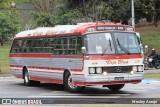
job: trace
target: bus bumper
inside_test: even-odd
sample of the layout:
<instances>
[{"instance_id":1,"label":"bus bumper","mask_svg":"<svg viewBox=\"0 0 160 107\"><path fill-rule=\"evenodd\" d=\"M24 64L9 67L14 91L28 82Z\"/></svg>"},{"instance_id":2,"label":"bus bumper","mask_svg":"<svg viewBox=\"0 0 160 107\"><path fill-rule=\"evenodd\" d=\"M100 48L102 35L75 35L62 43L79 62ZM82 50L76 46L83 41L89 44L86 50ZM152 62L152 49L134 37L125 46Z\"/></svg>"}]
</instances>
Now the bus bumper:
<instances>
[{"instance_id":1,"label":"bus bumper","mask_svg":"<svg viewBox=\"0 0 160 107\"><path fill-rule=\"evenodd\" d=\"M115 76L117 75L112 76L114 75L102 76L87 76L86 77L84 76L79 77L81 76L73 76L73 79L72 77L74 85L79 86L95 85L103 85L116 84L120 84L133 83L137 83L141 82L141 81L144 77L143 78L143 74L135 74L133 75L127 75L119 76L121 75L117 76L119 75Z\"/></svg>"}]
</instances>

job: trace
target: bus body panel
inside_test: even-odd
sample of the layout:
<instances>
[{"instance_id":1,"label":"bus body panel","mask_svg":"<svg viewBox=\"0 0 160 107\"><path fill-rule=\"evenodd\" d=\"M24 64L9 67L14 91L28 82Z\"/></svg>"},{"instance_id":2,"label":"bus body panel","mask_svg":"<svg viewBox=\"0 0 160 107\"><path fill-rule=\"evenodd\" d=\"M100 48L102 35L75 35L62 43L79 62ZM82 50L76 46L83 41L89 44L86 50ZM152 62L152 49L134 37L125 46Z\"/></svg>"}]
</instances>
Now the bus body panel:
<instances>
[{"instance_id":1,"label":"bus body panel","mask_svg":"<svg viewBox=\"0 0 160 107\"><path fill-rule=\"evenodd\" d=\"M57 82L58 80L62 82L58 82L62 84L63 82L63 78L64 70L67 69L71 71L71 73L79 74L80 72L82 75L83 65L83 57L81 56L71 56L67 57L63 56L54 56L46 54L37 55L40 57L35 56L38 54L28 54L30 55L22 54L10 54L10 66L11 74L15 75L16 76L22 78L23 76L23 67L27 67L29 72L30 78L32 80L46 81L51 82L57 83ZM41 57L44 56L44 58Z\"/></svg>"},{"instance_id":2,"label":"bus body panel","mask_svg":"<svg viewBox=\"0 0 160 107\"><path fill-rule=\"evenodd\" d=\"M50 47L44 47L48 50L48 53L39 53L43 47L31 51L33 52L28 52L27 48L24 53L18 52L21 50L16 50L12 52L12 48L10 54L10 69L11 73L18 78L23 78L23 70L25 66L28 71L30 80L51 82L60 84L64 84L64 74L65 70L69 71L72 77L73 82L76 86L99 85L124 84L127 83L139 83L143 78L144 73L143 70L139 72L138 71L133 74L131 72L134 66L138 67L139 66L143 67L143 53L131 53L125 52L123 47L119 44L120 38L118 38L118 32L122 33L131 33L132 38L128 38L124 39L128 44L130 39L133 43L133 47L132 51L134 52L137 48L134 40L135 39L133 33L135 33L134 29L130 26L120 24L110 23L112 24L98 23L90 23L92 24L73 25L59 26L51 28L39 28L32 30L21 32L16 35L15 40L34 40L40 39L44 39L39 42L43 42L46 40L51 40L47 43L53 42ZM101 52L101 54L89 54L81 53L79 56L78 51L80 51L81 47L86 45L85 41L86 42L84 36L88 34L88 38L93 44L97 41L93 41L91 37L93 32L93 36L98 37L97 34L103 34L100 40L107 39L102 43L106 43L106 41L109 41L108 46L116 52L109 54L103 54L102 48L103 46L100 47L100 44L96 45L97 46L95 49L97 53ZM90 74L88 69L92 67L94 68L101 67L105 71L107 71L107 75L99 74ZM61 54L52 53L53 51L58 51L59 48L56 50L56 46L60 46L59 45L59 40L65 39L65 41L60 41L60 44L64 45L60 48L65 48ZM80 49L75 48L76 50L73 56L70 52L70 54L65 54L67 49L67 52L72 51L75 46ZM82 41L78 41L78 37L74 35L77 35L83 38L83 43ZM113 34L114 30L116 32L116 36L113 38ZM55 44L52 39L56 40ZM77 43L81 42L82 46ZM120 71L115 71L120 68ZM12 47L16 45L13 43ZM18 43L22 45L21 42ZM26 48L24 47L20 47L20 48ZM122 53L117 53L123 51ZM113 47L110 45L114 45Z\"/></svg>"}]
</instances>

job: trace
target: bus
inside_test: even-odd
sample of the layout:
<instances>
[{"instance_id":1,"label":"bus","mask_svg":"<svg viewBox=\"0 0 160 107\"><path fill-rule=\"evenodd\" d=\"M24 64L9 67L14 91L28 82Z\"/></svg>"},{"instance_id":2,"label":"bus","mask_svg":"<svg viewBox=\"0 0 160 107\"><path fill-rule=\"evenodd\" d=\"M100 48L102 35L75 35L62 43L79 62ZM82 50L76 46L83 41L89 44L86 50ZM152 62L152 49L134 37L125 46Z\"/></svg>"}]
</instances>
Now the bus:
<instances>
[{"instance_id":1,"label":"bus","mask_svg":"<svg viewBox=\"0 0 160 107\"><path fill-rule=\"evenodd\" d=\"M78 23L75 25L57 25L54 27L42 27L36 28L31 30L23 31L15 35L11 48L10 53L10 70L11 74L18 78L24 79L24 84L28 86L40 84L40 82L49 82L59 84L63 84L68 91L73 92L78 92L82 90L85 86L98 85L102 85L103 87L107 87L112 91L117 91L123 88L125 84L130 83L138 83L142 80L144 75L143 54L142 45L139 33L135 32L134 28L132 26L126 25L119 23L108 23L95 22L91 23Z\"/></svg>"}]
</instances>

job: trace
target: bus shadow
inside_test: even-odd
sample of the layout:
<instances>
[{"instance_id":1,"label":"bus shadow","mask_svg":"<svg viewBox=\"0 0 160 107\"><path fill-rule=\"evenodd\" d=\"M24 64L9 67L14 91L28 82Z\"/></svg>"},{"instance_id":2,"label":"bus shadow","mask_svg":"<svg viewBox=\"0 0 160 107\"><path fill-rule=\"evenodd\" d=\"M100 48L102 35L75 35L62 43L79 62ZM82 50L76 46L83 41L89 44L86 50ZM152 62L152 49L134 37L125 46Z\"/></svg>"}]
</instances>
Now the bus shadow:
<instances>
[{"instance_id":1,"label":"bus shadow","mask_svg":"<svg viewBox=\"0 0 160 107\"><path fill-rule=\"evenodd\" d=\"M95 87L85 87L81 93L81 94L90 95L90 94L95 95L102 95L106 96L104 95L117 94L136 94L128 91L123 91L123 89L119 91L112 91L107 88L103 88L101 87L99 88Z\"/></svg>"},{"instance_id":2,"label":"bus shadow","mask_svg":"<svg viewBox=\"0 0 160 107\"><path fill-rule=\"evenodd\" d=\"M111 91L106 87L107 88L100 87L102 86L98 87L92 87L88 86L84 88L81 92L77 93L71 93L73 94L77 94L85 96L90 96L88 95L97 96L104 96L116 94L116 95L121 94L137 94L129 91L123 91L123 89L119 91ZM72 94L66 90L64 86L65 85L50 83L41 83L40 85L32 86L28 86L30 87L34 87L35 89L39 88L39 90L50 91L58 91L59 93L63 92L63 93L65 92L67 94ZM13 84L16 85L24 87L28 87L26 86L22 83L18 83L20 84Z\"/></svg>"}]
</instances>

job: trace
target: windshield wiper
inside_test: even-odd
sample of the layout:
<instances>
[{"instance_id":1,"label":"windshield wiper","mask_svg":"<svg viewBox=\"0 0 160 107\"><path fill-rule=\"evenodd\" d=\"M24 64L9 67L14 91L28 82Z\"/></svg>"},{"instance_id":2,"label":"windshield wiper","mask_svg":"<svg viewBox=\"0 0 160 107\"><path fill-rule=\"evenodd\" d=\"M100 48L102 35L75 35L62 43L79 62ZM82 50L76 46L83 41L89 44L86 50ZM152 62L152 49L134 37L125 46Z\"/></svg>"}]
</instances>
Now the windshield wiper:
<instances>
[{"instance_id":1,"label":"windshield wiper","mask_svg":"<svg viewBox=\"0 0 160 107\"><path fill-rule=\"evenodd\" d=\"M110 45L110 49L112 52L111 41L109 38L109 42L107 46L101 55L103 56L107 50Z\"/></svg>"},{"instance_id":2,"label":"windshield wiper","mask_svg":"<svg viewBox=\"0 0 160 107\"><path fill-rule=\"evenodd\" d=\"M129 55L130 55L130 52L122 45L120 43L117 37L117 42L120 47L123 51Z\"/></svg>"}]
</instances>

